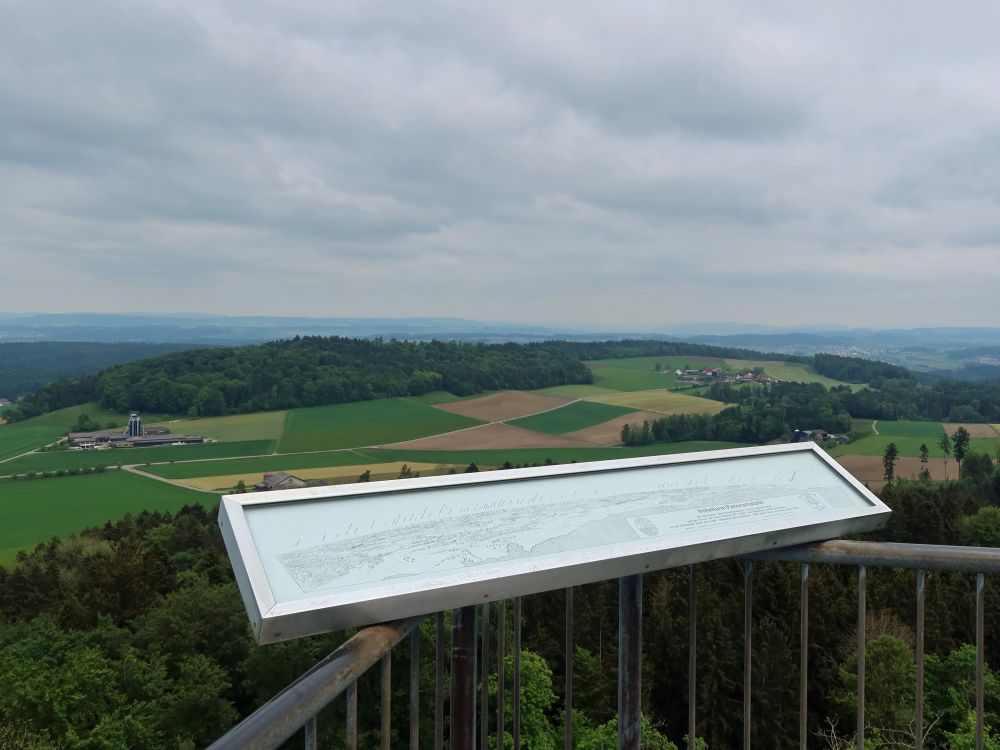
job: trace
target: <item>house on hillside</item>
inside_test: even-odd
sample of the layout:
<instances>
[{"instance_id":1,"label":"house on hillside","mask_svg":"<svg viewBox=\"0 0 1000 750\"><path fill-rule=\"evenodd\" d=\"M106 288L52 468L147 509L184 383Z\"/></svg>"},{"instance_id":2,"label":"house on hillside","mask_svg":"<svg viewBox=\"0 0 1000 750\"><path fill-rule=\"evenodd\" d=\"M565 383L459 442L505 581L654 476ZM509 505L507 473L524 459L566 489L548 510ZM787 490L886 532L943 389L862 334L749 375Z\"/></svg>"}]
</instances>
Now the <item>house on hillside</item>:
<instances>
[{"instance_id":1,"label":"house on hillside","mask_svg":"<svg viewBox=\"0 0 1000 750\"><path fill-rule=\"evenodd\" d=\"M268 491L300 488L307 486L307 482L297 477L286 472L270 472L264 473L262 481L253 486L258 491Z\"/></svg>"}]
</instances>

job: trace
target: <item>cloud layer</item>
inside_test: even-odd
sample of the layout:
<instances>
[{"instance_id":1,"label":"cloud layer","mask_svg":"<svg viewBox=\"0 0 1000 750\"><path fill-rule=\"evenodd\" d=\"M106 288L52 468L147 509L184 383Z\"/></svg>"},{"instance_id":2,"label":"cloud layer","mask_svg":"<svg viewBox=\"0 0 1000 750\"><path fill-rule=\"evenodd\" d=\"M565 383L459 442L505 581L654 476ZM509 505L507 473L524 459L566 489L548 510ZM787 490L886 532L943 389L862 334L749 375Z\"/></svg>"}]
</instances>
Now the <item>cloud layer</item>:
<instances>
[{"instance_id":1,"label":"cloud layer","mask_svg":"<svg viewBox=\"0 0 1000 750\"><path fill-rule=\"evenodd\" d=\"M363 2L150 2L106 0L70 4L41 0L9 4L0 40L0 278L6 279L0 310L188 311L340 316L458 315L472 318L635 328L676 322L734 320L773 323L841 322L855 325L1000 324L1000 53L995 42L1000 6L987 3L844 3L829 7L778 2L748 4Z\"/></svg>"}]
</instances>

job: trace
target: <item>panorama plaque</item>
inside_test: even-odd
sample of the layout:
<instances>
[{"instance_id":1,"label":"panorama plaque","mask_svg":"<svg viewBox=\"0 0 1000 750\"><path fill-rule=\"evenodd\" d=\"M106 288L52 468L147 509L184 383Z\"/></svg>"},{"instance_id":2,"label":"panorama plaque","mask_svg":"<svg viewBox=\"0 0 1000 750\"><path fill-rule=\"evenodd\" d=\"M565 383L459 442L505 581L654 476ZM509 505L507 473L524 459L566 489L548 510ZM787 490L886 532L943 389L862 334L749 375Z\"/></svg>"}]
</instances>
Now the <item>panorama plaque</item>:
<instances>
[{"instance_id":1,"label":"panorama plaque","mask_svg":"<svg viewBox=\"0 0 1000 750\"><path fill-rule=\"evenodd\" d=\"M652 457L226 496L221 499L219 522L257 642L261 644L623 576L868 531L883 526L890 510L817 446L809 443Z\"/></svg>"}]
</instances>

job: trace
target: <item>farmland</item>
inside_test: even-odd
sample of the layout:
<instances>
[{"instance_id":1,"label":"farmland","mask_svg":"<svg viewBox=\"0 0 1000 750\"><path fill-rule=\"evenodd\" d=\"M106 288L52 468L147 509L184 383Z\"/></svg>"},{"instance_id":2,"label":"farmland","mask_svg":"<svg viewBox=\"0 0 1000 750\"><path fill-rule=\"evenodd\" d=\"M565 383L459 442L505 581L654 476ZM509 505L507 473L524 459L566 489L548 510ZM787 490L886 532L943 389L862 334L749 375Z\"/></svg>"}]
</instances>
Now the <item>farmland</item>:
<instances>
[{"instance_id":1,"label":"farmland","mask_svg":"<svg viewBox=\"0 0 1000 750\"><path fill-rule=\"evenodd\" d=\"M213 443L198 445L167 446L88 451L57 450L31 453L4 463L0 463L0 476L12 474L92 468L102 466L133 465L151 463L171 463L177 461L193 461L268 454L273 452L274 441L244 441L227 443Z\"/></svg>"},{"instance_id":2,"label":"farmland","mask_svg":"<svg viewBox=\"0 0 1000 750\"><path fill-rule=\"evenodd\" d=\"M396 398L290 410L288 414L283 434L278 445L278 453L303 452L383 444L433 435L475 425L477 420L448 412L410 399Z\"/></svg>"},{"instance_id":3,"label":"farmland","mask_svg":"<svg viewBox=\"0 0 1000 750\"><path fill-rule=\"evenodd\" d=\"M721 402L689 395L663 390L655 390L594 397L590 400L604 404L640 410L654 411L663 414L692 414L705 413L712 414L717 413L726 407Z\"/></svg>"},{"instance_id":4,"label":"farmland","mask_svg":"<svg viewBox=\"0 0 1000 750\"><path fill-rule=\"evenodd\" d=\"M347 450L321 452L228 459L230 460L184 462L167 464L156 464L143 468L150 473L170 479L187 479L192 477L261 473L267 471L293 471L299 469L360 465L371 461L366 452Z\"/></svg>"},{"instance_id":5,"label":"farmland","mask_svg":"<svg viewBox=\"0 0 1000 750\"><path fill-rule=\"evenodd\" d=\"M172 433L200 435L213 440L226 442L265 441L278 441L282 436L287 411L274 411L194 419L174 420L153 424L145 420L148 426L158 426L168 428Z\"/></svg>"},{"instance_id":6,"label":"farmland","mask_svg":"<svg viewBox=\"0 0 1000 750\"><path fill-rule=\"evenodd\" d=\"M84 528L119 519L127 513L137 513L143 510L173 511L186 504L199 503L210 505L217 499L212 495L185 489L126 473L116 472L75 477L0 482L0 563L9 562L18 550L46 541L54 536L67 536Z\"/></svg>"},{"instance_id":7,"label":"farmland","mask_svg":"<svg viewBox=\"0 0 1000 750\"><path fill-rule=\"evenodd\" d=\"M624 406L601 403L595 401L579 401L560 408L510 421L509 424L528 429L551 434L562 434L591 427L623 415L630 413L634 410Z\"/></svg>"},{"instance_id":8,"label":"farmland","mask_svg":"<svg viewBox=\"0 0 1000 750\"><path fill-rule=\"evenodd\" d=\"M51 412L29 420L0 426L0 462L55 441L69 430L82 414L86 414L93 420L105 425L112 423L121 426L128 422L128 415L112 413L99 408L96 404L85 404Z\"/></svg>"}]
</instances>

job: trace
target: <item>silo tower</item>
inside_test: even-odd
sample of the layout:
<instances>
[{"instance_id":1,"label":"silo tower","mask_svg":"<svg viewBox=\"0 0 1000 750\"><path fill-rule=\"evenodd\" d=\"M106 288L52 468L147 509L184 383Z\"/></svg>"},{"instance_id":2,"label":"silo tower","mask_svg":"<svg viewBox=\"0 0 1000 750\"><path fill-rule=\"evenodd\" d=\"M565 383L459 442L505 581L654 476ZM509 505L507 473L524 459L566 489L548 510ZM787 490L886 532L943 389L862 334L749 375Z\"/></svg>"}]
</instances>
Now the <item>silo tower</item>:
<instances>
[{"instance_id":1,"label":"silo tower","mask_svg":"<svg viewBox=\"0 0 1000 750\"><path fill-rule=\"evenodd\" d=\"M127 437L138 437L143 435L144 431L141 418L138 412L131 412L128 425L126 431Z\"/></svg>"}]
</instances>

